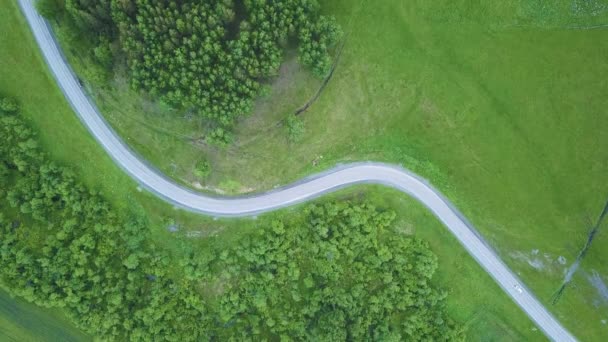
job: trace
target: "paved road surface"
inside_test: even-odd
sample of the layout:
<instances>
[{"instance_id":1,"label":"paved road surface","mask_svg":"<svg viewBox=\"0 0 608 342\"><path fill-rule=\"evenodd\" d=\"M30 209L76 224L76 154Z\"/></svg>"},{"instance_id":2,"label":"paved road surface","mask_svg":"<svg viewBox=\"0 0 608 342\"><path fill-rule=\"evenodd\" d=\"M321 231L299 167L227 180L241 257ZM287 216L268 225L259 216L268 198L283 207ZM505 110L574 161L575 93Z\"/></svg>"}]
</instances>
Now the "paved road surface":
<instances>
[{"instance_id":1,"label":"paved road surface","mask_svg":"<svg viewBox=\"0 0 608 342\"><path fill-rule=\"evenodd\" d=\"M343 187L357 183L379 183L401 190L420 201L434 213L477 261L495 280L502 288L553 341L575 341L574 337L555 319L484 241L462 215L436 190L423 179L400 167L377 163L360 163L341 166L280 189L249 197L227 198L213 197L197 193L179 186L166 178L144 162L121 141L88 99L63 57L47 24L36 12L32 0L18 0L46 60L64 94L86 127L120 167L147 189L170 202L193 211L216 216L247 216L265 212L288 206L314 198Z\"/></svg>"}]
</instances>

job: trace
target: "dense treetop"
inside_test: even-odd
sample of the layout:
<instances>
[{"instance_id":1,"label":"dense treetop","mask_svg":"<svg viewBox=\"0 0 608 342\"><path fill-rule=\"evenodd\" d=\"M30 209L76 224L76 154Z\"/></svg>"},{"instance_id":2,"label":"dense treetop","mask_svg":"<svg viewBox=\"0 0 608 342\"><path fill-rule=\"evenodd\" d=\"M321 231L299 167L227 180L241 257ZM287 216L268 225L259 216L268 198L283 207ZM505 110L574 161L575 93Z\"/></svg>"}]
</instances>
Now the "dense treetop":
<instances>
[{"instance_id":1,"label":"dense treetop","mask_svg":"<svg viewBox=\"0 0 608 342\"><path fill-rule=\"evenodd\" d=\"M233 340L462 340L463 330L447 317L444 307L445 294L430 285L438 261L423 241L394 232L394 213L380 211L368 205L337 203L310 206L300 218L292 221L277 220L225 247L212 243L208 249L193 248L191 240L183 236L185 246L182 252L170 252L152 239L148 222L140 215L122 213L110 207L101 196L81 185L73 173L49 160L39 148L35 134L19 116L17 103L0 97L0 187L0 284L14 294L42 306L62 308L77 325L101 340L168 341Z\"/></svg>"},{"instance_id":2,"label":"dense treetop","mask_svg":"<svg viewBox=\"0 0 608 342\"><path fill-rule=\"evenodd\" d=\"M133 88L147 92L173 107L195 111L212 122L215 129L210 137L222 142L229 138L226 134L238 116L249 112L263 82L276 75L283 58L283 50L290 45L297 46L301 62L321 78L328 73L331 64L329 50L340 37L340 30L334 19L319 14L319 6L315 0L137 0L65 0L65 9L47 10L57 0L44 0L40 6L43 13L68 22L79 32L96 42L93 53L98 63L108 68L124 54ZM120 49L114 48L117 41Z\"/></svg>"},{"instance_id":3,"label":"dense treetop","mask_svg":"<svg viewBox=\"0 0 608 342\"><path fill-rule=\"evenodd\" d=\"M14 111L8 113L0 108L0 179L0 282L13 293L41 306L64 308L78 326L98 337L109 340L157 340L180 341L196 340L207 336L205 305L191 287L182 285L167 275L170 265L167 253L153 245L145 220L136 216L124 217L117 214L101 197L82 186L70 171L51 162L42 154L32 131Z\"/></svg>"},{"instance_id":4,"label":"dense treetop","mask_svg":"<svg viewBox=\"0 0 608 342\"><path fill-rule=\"evenodd\" d=\"M225 327L218 330L218 335L225 339L241 340L254 334L277 340L285 336L299 340L330 341L401 341L405 340L422 341L458 340L462 338L462 332L445 314L443 304L446 294L436 290L430 284L430 280L437 267L437 260L424 242L395 233L391 228L395 214L391 212L380 212L368 205L354 205L350 203L330 203L319 206L312 206L307 209L305 223L301 226L286 225L282 222L275 222L250 239L244 240L241 245L223 252L212 264L212 272L205 274L210 283L223 283L226 288L219 300L219 317Z\"/></svg>"}]
</instances>

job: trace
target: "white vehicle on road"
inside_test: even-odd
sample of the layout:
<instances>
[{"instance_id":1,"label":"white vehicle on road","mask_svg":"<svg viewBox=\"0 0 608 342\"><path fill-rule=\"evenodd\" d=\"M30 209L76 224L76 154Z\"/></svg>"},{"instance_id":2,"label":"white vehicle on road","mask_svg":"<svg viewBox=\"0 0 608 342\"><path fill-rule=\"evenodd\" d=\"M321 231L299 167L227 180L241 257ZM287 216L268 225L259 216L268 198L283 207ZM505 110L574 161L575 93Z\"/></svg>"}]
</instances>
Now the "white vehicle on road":
<instances>
[{"instance_id":1,"label":"white vehicle on road","mask_svg":"<svg viewBox=\"0 0 608 342\"><path fill-rule=\"evenodd\" d=\"M522 288L519 284L515 284L514 287L515 290L520 294L524 293L523 292L523 289Z\"/></svg>"}]
</instances>

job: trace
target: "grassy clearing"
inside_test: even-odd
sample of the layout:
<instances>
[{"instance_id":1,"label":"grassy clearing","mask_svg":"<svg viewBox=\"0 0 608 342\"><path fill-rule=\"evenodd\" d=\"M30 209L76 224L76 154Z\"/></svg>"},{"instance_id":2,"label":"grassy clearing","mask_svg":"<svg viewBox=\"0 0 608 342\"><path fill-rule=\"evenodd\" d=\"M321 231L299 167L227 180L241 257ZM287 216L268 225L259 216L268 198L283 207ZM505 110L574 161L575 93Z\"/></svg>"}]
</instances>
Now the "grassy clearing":
<instances>
[{"instance_id":1,"label":"grassy clearing","mask_svg":"<svg viewBox=\"0 0 608 342\"><path fill-rule=\"evenodd\" d=\"M92 339L83 334L69 323L65 319L60 312L42 309L34 305L12 297L7 293L0 289L0 340L5 341L67 341L65 342L88 341Z\"/></svg>"},{"instance_id":2,"label":"grassy clearing","mask_svg":"<svg viewBox=\"0 0 608 342\"><path fill-rule=\"evenodd\" d=\"M608 9L605 1L494 1L481 4L464 1L393 1L371 6L369 2L325 1L326 11L336 15L349 35L336 74L318 101L303 116L307 133L300 144L289 144L281 121L313 93L319 83L289 63L268 97L259 101L257 110L237 127L237 141L227 149L218 149L199 144L199 140L178 141L140 124L127 124L127 116L158 127L186 126L188 120L174 120L147 110L132 93L108 103L117 108L129 108L128 114L114 111L98 98L112 123L143 155L183 183L192 185L191 168L201 153L209 156L213 171L206 185L209 190L245 192L267 189L340 162L365 159L399 162L429 178L459 206L545 304L550 302L566 268L585 241L590 219L596 217L608 195L608 183L604 182L608 167L608 118L606 114L608 85L602 76L608 73L606 29ZM595 308L589 301L593 289L583 285L573 288L551 309L582 340L605 340L608 336L600 317L608 315L607 307ZM605 259L606 241L599 238L580 272L591 272L589 267ZM190 126L186 134L196 136L196 127Z\"/></svg>"}]
</instances>

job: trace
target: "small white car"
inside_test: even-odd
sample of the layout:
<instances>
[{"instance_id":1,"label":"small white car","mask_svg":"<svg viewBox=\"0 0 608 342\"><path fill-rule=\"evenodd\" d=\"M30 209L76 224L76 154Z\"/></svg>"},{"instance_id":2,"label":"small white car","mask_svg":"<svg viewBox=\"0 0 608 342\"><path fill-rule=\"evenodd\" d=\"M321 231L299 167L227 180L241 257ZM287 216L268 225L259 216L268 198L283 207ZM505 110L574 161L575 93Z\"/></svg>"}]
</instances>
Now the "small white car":
<instances>
[{"instance_id":1,"label":"small white car","mask_svg":"<svg viewBox=\"0 0 608 342\"><path fill-rule=\"evenodd\" d=\"M523 292L523 289L522 288L519 284L515 284L514 287L515 290L520 294L524 293Z\"/></svg>"}]
</instances>

